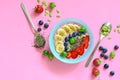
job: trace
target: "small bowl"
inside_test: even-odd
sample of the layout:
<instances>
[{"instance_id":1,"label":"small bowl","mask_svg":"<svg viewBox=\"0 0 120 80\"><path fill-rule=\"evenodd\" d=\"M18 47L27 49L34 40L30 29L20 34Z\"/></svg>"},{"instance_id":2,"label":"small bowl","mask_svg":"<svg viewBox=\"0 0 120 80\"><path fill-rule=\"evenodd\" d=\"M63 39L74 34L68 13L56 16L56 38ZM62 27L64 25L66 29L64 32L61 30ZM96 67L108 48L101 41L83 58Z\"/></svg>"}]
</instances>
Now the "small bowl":
<instances>
[{"instance_id":1,"label":"small bowl","mask_svg":"<svg viewBox=\"0 0 120 80\"><path fill-rule=\"evenodd\" d=\"M54 56L60 61L65 63L72 64L78 63L86 59L91 53L93 48L94 42L93 35L91 30L85 23L80 20L72 18L67 18L69 19L65 19L56 24L52 30L49 37L49 43L50 49ZM72 59L62 58L59 53L56 52L56 49L54 43L54 36L56 32L56 30L60 27L65 24L67 24L68 23L74 23L80 25L84 25L82 26L86 27L87 30L90 37L89 47L88 47L83 55L75 59Z\"/></svg>"}]
</instances>

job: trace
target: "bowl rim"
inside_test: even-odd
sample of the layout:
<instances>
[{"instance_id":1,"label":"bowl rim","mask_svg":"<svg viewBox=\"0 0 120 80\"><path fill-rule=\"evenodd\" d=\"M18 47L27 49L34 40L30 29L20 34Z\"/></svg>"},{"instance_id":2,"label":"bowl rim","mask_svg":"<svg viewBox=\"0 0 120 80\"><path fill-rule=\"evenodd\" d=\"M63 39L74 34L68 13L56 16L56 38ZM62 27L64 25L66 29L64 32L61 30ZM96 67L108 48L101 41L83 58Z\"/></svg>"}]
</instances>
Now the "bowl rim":
<instances>
[{"instance_id":1,"label":"bowl rim","mask_svg":"<svg viewBox=\"0 0 120 80\"><path fill-rule=\"evenodd\" d=\"M50 33L49 39L49 43L50 49L53 54L56 58L62 62L70 64L73 64L78 63L84 60L91 54L93 47L94 43L94 39L93 34L91 30L87 25L88 24L86 24L82 21L78 19L72 18L66 18L68 19L64 19L59 22L55 25ZM59 53L56 52L54 44L54 34L55 34L57 29L62 25L66 23L70 23L68 22L73 22L84 26L85 27L86 27L90 37L90 43L88 48L85 52L84 55L81 56L81 57L74 59L72 59L62 58Z\"/></svg>"}]
</instances>

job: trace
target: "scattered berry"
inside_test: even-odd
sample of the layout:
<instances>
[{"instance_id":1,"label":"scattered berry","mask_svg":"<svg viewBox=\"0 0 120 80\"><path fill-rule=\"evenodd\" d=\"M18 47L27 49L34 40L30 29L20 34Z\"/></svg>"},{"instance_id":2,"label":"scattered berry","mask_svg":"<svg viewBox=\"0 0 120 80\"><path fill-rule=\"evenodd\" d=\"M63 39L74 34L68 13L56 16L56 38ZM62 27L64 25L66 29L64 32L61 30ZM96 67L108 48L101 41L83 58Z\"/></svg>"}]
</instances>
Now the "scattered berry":
<instances>
[{"instance_id":1,"label":"scattered berry","mask_svg":"<svg viewBox=\"0 0 120 80\"><path fill-rule=\"evenodd\" d=\"M101 46L100 45L99 50L102 50L105 49Z\"/></svg>"},{"instance_id":2,"label":"scattered berry","mask_svg":"<svg viewBox=\"0 0 120 80\"><path fill-rule=\"evenodd\" d=\"M110 58L114 58L115 56L115 52L110 52Z\"/></svg>"},{"instance_id":3,"label":"scattered berry","mask_svg":"<svg viewBox=\"0 0 120 80\"><path fill-rule=\"evenodd\" d=\"M51 61L54 57L54 55L52 54L48 54L48 57Z\"/></svg>"},{"instance_id":4,"label":"scattered berry","mask_svg":"<svg viewBox=\"0 0 120 80\"><path fill-rule=\"evenodd\" d=\"M35 12L38 13L42 13L43 11L43 7L41 5L37 5L35 8Z\"/></svg>"},{"instance_id":5,"label":"scattered berry","mask_svg":"<svg viewBox=\"0 0 120 80\"><path fill-rule=\"evenodd\" d=\"M101 52L100 57L104 57L104 53L102 53Z\"/></svg>"},{"instance_id":6,"label":"scattered berry","mask_svg":"<svg viewBox=\"0 0 120 80\"><path fill-rule=\"evenodd\" d=\"M101 64L101 60L99 58L95 58L93 61L93 64L96 66L100 66Z\"/></svg>"},{"instance_id":7,"label":"scattered berry","mask_svg":"<svg viewBox=\"0 0 120 80\"><path fill-rule=\"evenodd\" d=\"M41 20L39 21L39 25L43 25L44 22Z\"/></svg>"},{"instance_id":8,"label":"scattered berry","mask_svg":"<svg viewBox=\"0 0 120 80\"><path fill-rule=\"evenodd\" d=\"M106 53L108 51L105 47L103 50L103 53Z\"/></svg>"},{"instance_id":9,"label":"scattered berry","mask_svg":"<svg viewBox=\"0 0 120 80\"><path fill-rule=\"evenodd\" d=\"M52 9L56 7L55 3L53 2L51 2L49 6L51 7L49 8L53 8Z\"/></svg>"},{"instance_id":10,"label":"scattered berry","mask_svg":"<svg viewBox=\"0 0 120 80\"><path fill-rule=\"evenodd\" d=\"M44 25L44 28L48 28L49 26L48 22L47 24L46 22Z\"/></svg>"},{"instance_id":11,"label":"scattered berry","mask_svg":"<svg viewBox=\"0 0 120 80\"><path fill-rule=\"evenodd\" d=\"M104 64L104 68L107 69L109 68L109 65L108 64Z\"/></svg>"},{"instance_id":12,"label":"scattered berry","mask_svg":"<svg viewBox=\"0 0 120 80\"><path fill-rule=\"evenodd\" d=\"M112 76L116 73L114 71L110 71L110 75Z\"/></svg>"},{"instance_id":13,"label":"scattered berry","mask_svg":"<svg viewBox=\"0 0 120 80\"><path fill-rule=\"evenodd\" d=\"M118 47L120 46L116 45L114 46L114 50L116 50L120 48Z\"/></svg>"},{"instance_id":14,"label":"scattered berry","mask_svg":"<svg viewBox=\"0 0 120 80\"><path fill-rule=\"evenodd\" d=\"M99 69L95 68L92 69L92 74L97 77L100 73Z\"/></svg>"},{"instance_id":15,"label":"scattered berry","mask_svg":"<svg viewBox=\"0 0 120 80\"><path fill-rule=\"evenodd\" d=\"M108 55L104 55L104 59L108 59Z\"/></svg>"},{"instance_id":16,"label":"scattered berry","mask_svg":"<svg viewBox=\"0 0 120 80\"><path fill-rule=\"evenodd\" d=\"M40 32L41 30L41 28L38 28L37 31Z\"/></svg>"},{"instance_id":17,"label":"scattered berry","mask_svg":"<svg viewBox=\"0 0 120 80\"><path fill-rule=\"evenodd\" d=\"M49 53L49 51L48 50L44 50L43 53L43 55L47 56Z\"/></svg>"}]
</instances>

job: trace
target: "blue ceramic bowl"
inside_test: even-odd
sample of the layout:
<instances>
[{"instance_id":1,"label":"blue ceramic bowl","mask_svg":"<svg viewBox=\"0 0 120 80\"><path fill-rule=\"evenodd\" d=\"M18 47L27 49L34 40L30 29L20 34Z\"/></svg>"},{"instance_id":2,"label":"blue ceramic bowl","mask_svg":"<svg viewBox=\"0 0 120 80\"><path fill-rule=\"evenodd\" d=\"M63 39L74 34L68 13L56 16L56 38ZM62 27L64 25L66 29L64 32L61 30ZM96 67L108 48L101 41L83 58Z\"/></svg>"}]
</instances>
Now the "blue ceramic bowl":
<instances>
[{"instance_id":1,"label":"blue ceramic bowl","mask_svg":"<svg viewBox=\"0 0 120 80\"><path fill-rule=\"evenodd\" d=\"M94 42L93 35L91 30L85 23L80 20L72 18L68 18L68 19L63 20L59 22L59 23L55 25L50 34L49 39L49 44L51 51L56 58L61 61L65 63L72 64L78 63L84 60L90 55L93 48ZM55 48L54 41L54 34L55 34L57 29L61 26L65 24L67 24L68 23L74 23L80 25L84 25L82 26L86 27L87 30L90 37L90 41L88 49L85 51L84 55L82 55L82 56L75 59L72 59L62 58L59 53L57 53Z\"/></svg>"}]
</instances>

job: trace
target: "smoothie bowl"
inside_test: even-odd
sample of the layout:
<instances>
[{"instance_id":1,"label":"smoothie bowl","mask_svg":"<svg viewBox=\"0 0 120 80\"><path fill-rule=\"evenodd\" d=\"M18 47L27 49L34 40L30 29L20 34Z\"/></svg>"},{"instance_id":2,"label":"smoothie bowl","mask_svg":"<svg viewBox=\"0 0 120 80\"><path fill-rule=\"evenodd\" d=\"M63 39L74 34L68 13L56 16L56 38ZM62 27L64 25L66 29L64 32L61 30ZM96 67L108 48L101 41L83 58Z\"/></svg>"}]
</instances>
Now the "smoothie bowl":
<instances>
[{"instance_id":1,"label":"smoothie bowl","mask_svg":"<svg viewBox=\"0 0 120 80\"><path fill-rule=\"evenodd\" d=\"M92 33L89 27L83 22L77 19L71 18L69 18L61 21L57 24L55 26L52 30L49 37L49 44L51 51L56 58L61 61L65 63L74 64L74 63L78 63L84 60L91 54L94 42Z\"/></svg>"}]
</instances>

